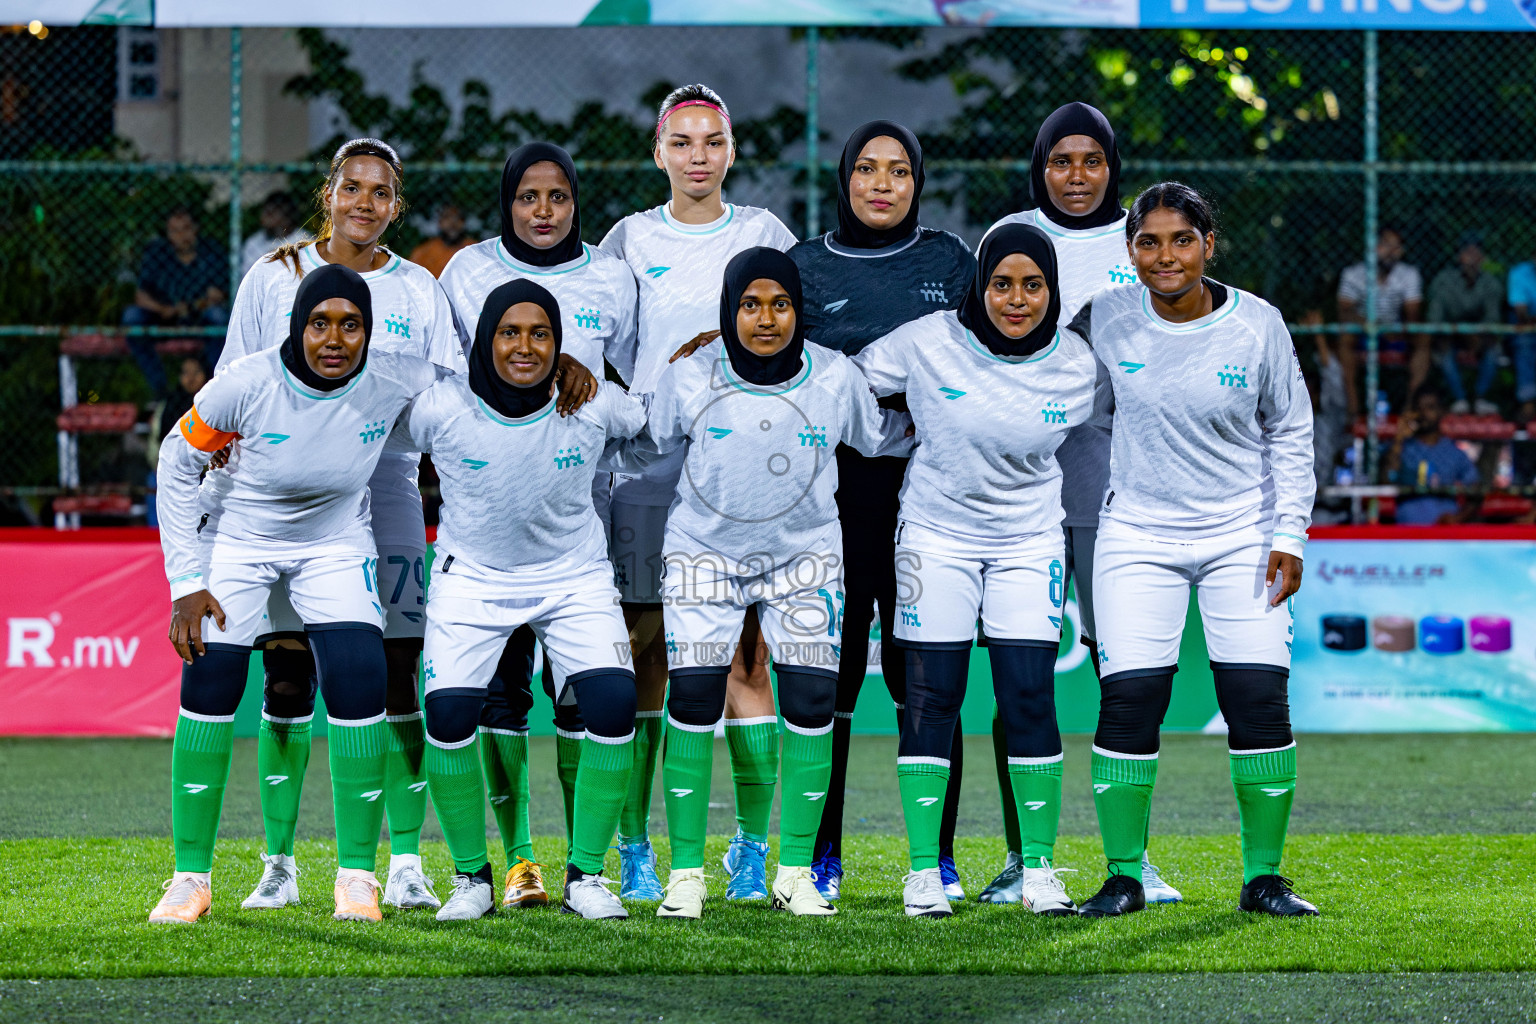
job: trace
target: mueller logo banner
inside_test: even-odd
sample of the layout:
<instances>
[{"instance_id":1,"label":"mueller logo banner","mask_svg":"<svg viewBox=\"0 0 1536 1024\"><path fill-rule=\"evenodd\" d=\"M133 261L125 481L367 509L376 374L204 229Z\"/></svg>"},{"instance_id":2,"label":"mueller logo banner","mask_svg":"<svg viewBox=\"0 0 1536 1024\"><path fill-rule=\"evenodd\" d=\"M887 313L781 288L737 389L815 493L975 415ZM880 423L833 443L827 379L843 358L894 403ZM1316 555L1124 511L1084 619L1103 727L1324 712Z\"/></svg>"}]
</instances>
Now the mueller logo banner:
<instances>
[{"instance_id":1,"label":"mueller logo banner","mask_svg":"<svg viewBox=\"0 0 1536 1024\"><path fill-rule=\"evenodd\" d=\"M4 647L0 671L0 733L16 735L170 735L177 715L181 663L166 639L170 607L160 548L151 531L142 531L147 541L56 541L62 535L49 531L2 531L0 551L10 584L0 593L0 618ZM19 535L38 538L18 543L8 539Z\"/></svg>"}]
</instances>

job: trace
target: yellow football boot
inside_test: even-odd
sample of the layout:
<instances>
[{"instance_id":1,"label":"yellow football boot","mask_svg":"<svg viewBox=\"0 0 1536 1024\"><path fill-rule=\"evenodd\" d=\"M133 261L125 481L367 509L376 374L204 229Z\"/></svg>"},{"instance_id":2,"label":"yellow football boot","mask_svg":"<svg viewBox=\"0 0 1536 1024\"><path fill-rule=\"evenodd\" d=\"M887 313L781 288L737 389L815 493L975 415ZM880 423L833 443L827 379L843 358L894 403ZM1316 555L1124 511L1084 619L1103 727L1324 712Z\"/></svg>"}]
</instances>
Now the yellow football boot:
<instances>
[{"instance_id":1,"label":"yellow football boot","mask_svg":"<svg viewBox=\"0 0 1536 1024\"><path fill-rule=\"evenodd\" d=\"M339 871L335 882L334 893L336 910L333 916L335 920L379 922L383 919L379 908L379 884L370 872L359 871L345 872Z\"/></svg>"},{"instance_id":2,"label":"yellow football boot","mask_svg":"<svg viewBox=\"0 0 1536 1024\"><path fill-rule=\"evenodd\" d=\"M542 879L541 865L520 856L506 876L502 906L508 908L524 908L548 905L549 898Z\"/></svg>"},{"instance_id":3,"label":"yellow football boot","mask_svg":"<svg viewBox=\"0 0 1536 1024\"><path fill-rule=\"evenodd\" d=\"M165 893L150 914L148 923L169 923L192 924L211 912L211 887L206 879L189 875L178 880L174 878L164 883Z\"/></svg>"}]
</instances>

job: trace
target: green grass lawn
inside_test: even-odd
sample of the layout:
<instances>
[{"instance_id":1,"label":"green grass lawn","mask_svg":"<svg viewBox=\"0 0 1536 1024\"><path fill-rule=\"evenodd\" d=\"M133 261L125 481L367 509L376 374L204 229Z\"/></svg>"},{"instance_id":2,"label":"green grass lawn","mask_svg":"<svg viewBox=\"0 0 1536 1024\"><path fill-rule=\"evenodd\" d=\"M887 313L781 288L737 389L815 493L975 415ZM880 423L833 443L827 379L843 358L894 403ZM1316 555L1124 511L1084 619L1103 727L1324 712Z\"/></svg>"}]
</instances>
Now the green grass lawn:
<instances>
[{"instance_id":1,"label":"green grass lawn","mask_svg":"<svg viewBox=\"0 0 1536 1024\"><path fill-rule=\"evenodd\" d=\"M168 742L143 740L0 741L0 1020L349 1020L364 1003L378 1020L957 1021L1410 1021L1536 1020L1536 893L1528 867L1536 858L1536 779L1528 736L1302 736L1301 778L1285 870L1325 916L1300 922L1258 919L1235 910L1241 871L1223 737L1167 736L1153 815L1153 855L1187 901L1115 920L1037 919L1017 908L960 903L948 921L907 920L900 909L905 859L891 737L855 737L848 793L845 896L836 919L799 921L762 905L727 905L718 858L734 822L724 743L718 745L711 819L711 901L702 922L659 921L640 903L626 922L584 922L551 909L501 914L469 925L438 925L429 913L387 911L381 926L330 921L333 850L324 745L316 744L300 826L301 907L253 913L237 908L259 874L260 822L252 741L239 742L214 873L214 917L194 927L151 927L144 921L170 871ZM956 856L968 891L978 892L1001 862L1000 818L987 738L970 738ZM1080 869L1067 886L1079 900L1095 890L1103 867L1087 776L1087 737L1068 737L1060 864ZM552 740L535 739L531 750L533 819L539 857L558 865L564 848ZM424 861L443 889L448 858L429 814ZM653 820L665 869L665 829L659 794Z\"/></svg>"}]
</instances>

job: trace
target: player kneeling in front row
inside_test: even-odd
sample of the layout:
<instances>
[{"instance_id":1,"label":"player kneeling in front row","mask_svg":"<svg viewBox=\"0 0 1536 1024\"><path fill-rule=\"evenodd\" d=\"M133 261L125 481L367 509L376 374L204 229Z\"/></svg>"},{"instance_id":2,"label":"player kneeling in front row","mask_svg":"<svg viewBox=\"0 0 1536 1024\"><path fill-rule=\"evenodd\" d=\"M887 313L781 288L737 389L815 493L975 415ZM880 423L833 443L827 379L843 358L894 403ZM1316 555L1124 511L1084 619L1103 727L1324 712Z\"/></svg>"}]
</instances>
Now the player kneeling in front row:
<instances>
[{"instance_id":1,"label":"player kneeling in front row","mask_svg":"<svg viewBox=\"0 0 1536 1024\"><path fill-rule=\"evenodd\" d=\"M1114 916L1144 908L1143 859L1160 744L1159 730L1169 704L1191 586L1197 592L1219 705L1229 729L1230 771L1240 813L1244 883L1239 908L1279 916L1316 916L1316 907L1296 895L1278 872L1296 783L1296 749L1288 718L1287 688L1293 631L1291 597L1298 591L1314 493L1311 403L1290 336L1278 311L1256 296L1203 276L1215 248L1214 216L1207 202L1189 186L1165 181L1140 194L1127 220L1128 249L1142 283L1105 289L1081 309L1071 327L1089 340L1113 383L1114 415L1110 478L1095 549L1094 584L1102 691L1091 778L1110 877L1080 911L1086 916Z\"/></svg>"},{"instance_id":2,"label":"player kneeling in front row","mask_svg":"<svg viewBox=\"0 0 1536 1024\"><path fill-rule=\"evenodd\" d=\"M649 405L648 437L661 456L686 447L683 474L667 521L663 586L666 636L672 664L662 773L672 851L671 874L657 916L699 918L705 898L704 855L715 729L724 712L728 671L746 610L754 607L777 674L779 706L787 728L783 741L780 864L772 889L773 906L800 915L832 915L836 910L817 891L811 867L815 839L829 779L843 597L834 449L845 442L872 456L880 445L881 412L866 383L844 356L804 341L799 271L780 251L757 246L736 255L725 268L720 310L721 339L668 366Z\"/></svg>"},{"instance_id":3,"label":"player kneeling in front row","mask_svg":"<svg viewBox=\"0 0 1536 1024\"><path fill-rule=\"evenodd\" d=\"M627 792L633 757L635 679L624 663L629 643L607 559L604 531L591 501L593 475L609 441L634 436L644 424L644 408L617 388L607 388L569 417L557 415L553 382L561 345L561 310L550 292L528 280L514 280L495 288L485 300L468 357L469 375L445 379L415 400L401 417L391 444L431 454L439 473L444 501L429 590L424 662L428 787L457 872L438 920L474 920L495 910L484 815L486 795L476 737L489 683L511 632L527 623L544 644L557 679L556 702L578 704L587 728L576 781L576 804L562 910L588 918L628 917L601 870Z\"/></svg>"},{"instance_id":4,"label":"player kneeling in front row","mask_svg":"<svg viewBox=\"0 0 1536 1024\"><path fill-rule=\"evenodd\" d=\"M295 294L287 339L281 346L238 359L206 385L160 450L161 536L174 605L169 638L185 661L172 764L172 818L177 870L149 921L191 923L210 911L211 863L233 746L233 718L245 687L249 658L273 587L284 584L314 652L327 709L339 867L335 888L337 920L381 920L374 868L384 805L386 672L381 611L374 589L377 556L368 520L361 515L367 484L385 446L389 423L436 377L432 365L414 356L368 351L373 309L368 285L351 269L331 264L308 273ZM199 489L199 476L208 457L234 441L228 466L210 471Z\"/></svg>"},{"instance_id":5,"label":"player kneeling in front row","mask_svg":"<svg viewBox=\"0 0 1536 1024\"><path fill-rule=\"evenodd\" d=\"M1005 729L1011 790L1023 831L1023 901L1035 914L1067 914L1076 909L1051 863L1059 820L1063 753L1055 715L1054 678L1064 595L1061 471L1053 455L1070 428L1088 421L1093 408L1096 362L1082 338L1057 326L1060 306L1056 257L1049 237L1032 225L1013 224L994 230L980 248L976 275L958 310L936 312L901 326L853 357L878 395L905 393L919 442L902 491L896 545L897 603L896 642L905 650L908 694L896 766L910 846L910 872L904 881L907 916L944 917L951 913L940 870L940 830L956 719L961 708L978 612L988 641L997 703Z\"/></svg>"}]
</instances>

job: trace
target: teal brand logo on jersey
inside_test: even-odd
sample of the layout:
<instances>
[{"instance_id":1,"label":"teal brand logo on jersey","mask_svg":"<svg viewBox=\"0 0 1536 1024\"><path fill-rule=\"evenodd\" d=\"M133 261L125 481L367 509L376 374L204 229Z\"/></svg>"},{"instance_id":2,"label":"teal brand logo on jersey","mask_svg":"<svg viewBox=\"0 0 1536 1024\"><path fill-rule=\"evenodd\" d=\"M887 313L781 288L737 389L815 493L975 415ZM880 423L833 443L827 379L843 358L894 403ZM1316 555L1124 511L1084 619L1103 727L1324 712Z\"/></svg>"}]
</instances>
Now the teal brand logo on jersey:
<instances>
[{"instance_id":1,"label":"teal brand logo on jersey","mask_svg":"<svg viewBox=\"0 0 1536 1024\"><path fill-rule=\"evenodd\" d=\"M582 307L572 316L577 326L595 331L601 329L600 319L601 315L600 310Z\"/></svg>"},{"instance_id":2,"label":"teal brand logo on jersey","mask_svg":"<svg viewBox=\"0 0 1536 1024\"><path fill-rule=\"evenodd\" d=\"M731 428L724 428L706 427L707 431L716 439L721 439L733 432Z\"/></svg>"},{"instance_id":3,"label":"teal brand logo on jersey","mask_svg":"<svg viewBox=\"0 0 1536 1024\"><path fill-rule=\"evenodd\" d=\"M561 469L584 465L579 446L573 446L567 449L558 449L554 461L557 468Z\"/></svg>"},{"instance_id":4,"label":"teal brand logo on jersey","mask_svg":"<svg viewBox=\"0 0 1536 1024\"><path fill-rule=\"evenodd\" d=\"M946 294L942 282L922 282L919 286L918 290L923 299L927 301L939 303L947 302Z\"/></svg>"},{"instance_id":5,"label":"teal brand logo on jersey","mask_svg":"<svg viewBox=\"0 0 1536 1024\"><path fill-rule=\"evenodd\" d=\"M1246 375L1246 366L1225 365L1217 374L1219 385L1238 388L1247 388Z\"/></svg>"},{"instance_id":6,"label":"teal brand logo on jersey","mask_svg":"<svg viewBox=\"0 0 1536 1024\"><path fill-rule=\"evenodd\" d=\"M1121 361L1118 365L1125 370L1126 374L1134 373L1145 367L1146 364L1126 361Z\"/></svg>"},{"instance_id":7,"label":"teal brand logo on jersey","mask_svg":"<svg viewBox=\"0 0 1536 1024\"><path fill-rule=\"evenodd\" d=\"M797 435L802 447L828 447L825 427L818 427L805 425Z\"/></svg>"},{"instance_id":8,"label":"teal brand logo on jersey","mask_svg":"<svg viewBox=\"0 0 1536 1024\"><path fill-rule=\"evenodd\" d=\"M938 390L949 400L955 400L965 395L965 391L955 389L946 387L942 387Z\"/></svg>"},{"instance_id":9,"label":"teal brand logo on jersey","mask_svg":"<svg viewBox=\"0 0 1536 1024\"><path fill-rule=\"evenodd\" d=\"M364 444L384 438L389 432L388 424L383 420L365 424L359 435Z\"/></svg>"},{"instance_id":10,"label":"teal brand logo on jersey","mask_svg":"<svg viewBox=\"0 0 1536 1024\"><path fill-rule=\"evenodd\" d=\"M264 433L259 435L259 439L267 440L270 445L277 445L290 438L290 435L275 433Z\"/></svg>"},{"instance_id":11,"label":"teal brand logo on jersey","mask_svg":"<svg viewBox=\"0 0 1536 1024\"><path fill-rule=\"evenodd\" d=\"M836 312L840 310L847 304L849 300L845 298L828 303L824 307L824 312Z\"/></svg>"},{"instance_id":12,"label":"teal brand logo on jersey","mask_svg":"<svg viewBox=\"0 0 1536 1024\"><path fill-rule=\"evenodd\" d=\"M389 333L407 339L411 338L409 317L403 317L398 314L390 314L384 321L385 330Z\"/></svg>"},{"instance_id":13,"label":"teal brand logo on jersey","mask_svg":"<svg viewBox=\"0 0 1536 1024\"><path fill-rule=\"evenodd\" d=\"M657 266L646 269L645 274L655 279L659 277L672 268L666 266Z\"/></svg>"},{"instance_id":14,"label":"teal brand logo on jersey","mask_svg":"<svg viewBox=\"0 0 1536 1024\"><path fill-rule=\"evenodd\" d=\"M1117 284L1122 284L1133 283L1137 281L1137 275L1133 268L1128 267L1121 265L1116 265L1108 270L1108 276L1111 282Z\"/></svg>"},{"instance_id":15,"label":"teal brand logo on jersey","mask_svg":"<svg viewBox=\"0 0 1536 1024\"><path fill-rule=\"evenodd\" d=\"M488 463L487 461L477 460L466 458L461 460L461 463L467 466L473 471L477 471L484 468Z\"/></svg>"},{"instance_id":16,"label":"teal brand logo on jersey","mask_svg":"<svg viewBox=\"0 0 1536 1024\"><path fill-rule=\"evenodd\" d=\"M1061 402L1050 401L1046 403L1045 407L1041 409L1046 424L1065 424L1067 421L1066 404Z\"/></svg>"}]
</instances>

